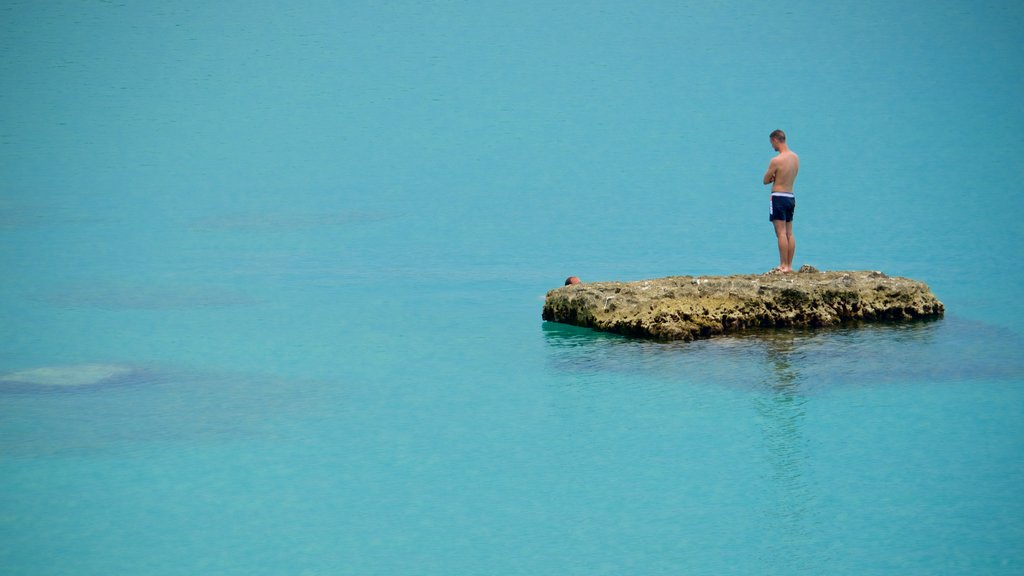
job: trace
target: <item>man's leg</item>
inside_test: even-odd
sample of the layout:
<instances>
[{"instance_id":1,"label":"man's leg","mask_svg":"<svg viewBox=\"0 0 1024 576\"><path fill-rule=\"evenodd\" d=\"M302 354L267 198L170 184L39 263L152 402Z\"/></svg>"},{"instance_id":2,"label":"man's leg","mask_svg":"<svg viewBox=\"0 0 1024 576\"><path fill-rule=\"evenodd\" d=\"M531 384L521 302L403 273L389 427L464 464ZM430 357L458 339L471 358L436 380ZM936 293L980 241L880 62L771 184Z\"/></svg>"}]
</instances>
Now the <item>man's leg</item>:
<instances>
[{"instance_id":1,"label":"man's leg","mask_svg":"<svg viewBox=\"0 0 1024 576\"><path fill-rule=\"evenodd\" d=\"M785 223L785 230L788 241L788 249L785 268L788 271L792 271L792 267L795 250L795 239L792 228L792 221L790 221Z\"/></svg>"},{"instance_id":2,"label":"man's leg","mask_svg":"<svg viewBox=\"0 0 1024 576\"><path fill-rule=\"evenodd\" d=\"M774 220L772 221L777 239L780 258L780 264L778 269L785 272L787 268L787 259L790 255L789 238L787 234L787 223L782 220Z\"/></svg>"}]
</instances>

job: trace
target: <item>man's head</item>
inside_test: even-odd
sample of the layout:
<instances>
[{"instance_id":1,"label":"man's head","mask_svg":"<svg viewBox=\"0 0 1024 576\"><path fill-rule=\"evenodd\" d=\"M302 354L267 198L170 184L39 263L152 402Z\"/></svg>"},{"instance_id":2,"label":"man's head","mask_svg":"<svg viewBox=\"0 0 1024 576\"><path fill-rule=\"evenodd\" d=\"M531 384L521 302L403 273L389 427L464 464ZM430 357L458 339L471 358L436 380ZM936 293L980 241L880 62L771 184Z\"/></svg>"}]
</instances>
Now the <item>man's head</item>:
<instances>
[{"instance_id":1,"label":"man's head","mask_svg":"<svg viewBox=\"0 0 1024 576\"><path fill-rule=\"evenodd\" d=\"M579 278L575 276L570 276L565 280L565 284L566 286L576 284L580 284L581 282Z\"/></svg>"},{"instance_id":2,"label":"man's head","mask_svg":"<svg viewBox=\"0 0 1024 576\"><path fill-rule=\"evenodd\" d=\"M786 135L782 130L776 129L770 135L770 141L774 150L779 151L780 149L780 145L785 146L786 140Z\"/></svg>"}]
</instances>

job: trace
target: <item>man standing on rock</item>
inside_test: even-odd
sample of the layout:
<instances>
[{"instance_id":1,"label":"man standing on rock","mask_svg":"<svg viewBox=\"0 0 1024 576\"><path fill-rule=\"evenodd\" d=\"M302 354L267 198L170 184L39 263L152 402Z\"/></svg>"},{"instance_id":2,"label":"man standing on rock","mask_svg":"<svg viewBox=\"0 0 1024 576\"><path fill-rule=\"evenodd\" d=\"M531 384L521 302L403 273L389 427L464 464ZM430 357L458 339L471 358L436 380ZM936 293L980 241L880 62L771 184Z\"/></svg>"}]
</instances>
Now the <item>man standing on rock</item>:
<instances>
[{"instance_id":1,"label":"man standing on rock","mask_svg":"<svg viewBox=\"0 0 1024 576\"><path fill-rule=\"evenodd\" d=\"M795 209L795 200L793 189L799 168L799 157L787 147L785 133L781 130L774 130L770 135L771 146L779 154L771 160L763 181L765 185L772 183L769 220L773 223L777 239L780 258L780 265L776 270L783 272L791 272L795 246L795 240L792 229L792 222Z\"/></svg>"}]
</instances>

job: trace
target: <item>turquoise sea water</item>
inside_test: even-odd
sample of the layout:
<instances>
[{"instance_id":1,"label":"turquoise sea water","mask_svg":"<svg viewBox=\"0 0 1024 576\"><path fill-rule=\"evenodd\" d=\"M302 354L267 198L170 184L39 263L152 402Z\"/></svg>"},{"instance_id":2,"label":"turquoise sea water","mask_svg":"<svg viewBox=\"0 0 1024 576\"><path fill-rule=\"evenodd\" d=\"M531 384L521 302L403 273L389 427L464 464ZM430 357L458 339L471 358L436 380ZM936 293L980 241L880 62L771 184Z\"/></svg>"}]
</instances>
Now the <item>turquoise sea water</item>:
<instances>
[{"instance_id":1,"label":"turquoise sea water","mask_svg":"<svg viewBox=\"0 0 1024 576\"><path fill-rule=\"evenodd\" d=\"M1024 7L1015 2L869 2L853 3L215 2L3 2L0 11L0 373L85 374L87 365L117 366L126 372L98 386L63 389L24 386L0 375L0 571L5 574L1017 574L1024 572L1024 313L1020 304L1024 155ZM797 187L797 262L825 269L875 269L928 282L948 313L937 322L721 338L686 345L642 342L540 321L544 293L575 273L585 281L762 272L778 264L761 176L772 154L767 134L782 127L803 163Z\"/></svg>"}]
</instances>

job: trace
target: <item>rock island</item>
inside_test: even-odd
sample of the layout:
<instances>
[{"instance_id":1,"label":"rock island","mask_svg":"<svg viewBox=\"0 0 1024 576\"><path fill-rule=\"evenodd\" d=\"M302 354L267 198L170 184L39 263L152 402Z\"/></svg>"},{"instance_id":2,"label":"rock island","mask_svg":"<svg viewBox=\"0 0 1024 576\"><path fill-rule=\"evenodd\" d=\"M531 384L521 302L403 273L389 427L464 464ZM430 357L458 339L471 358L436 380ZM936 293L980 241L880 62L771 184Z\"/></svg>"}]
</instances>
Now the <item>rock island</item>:
<instances>
[{"instance_id":1,"label":"rock island","mask_svg":"<svg viewBox=\"0 0 1024 576\"><path fill-rule=\"evenodd\" d=\"M762 328L803 327L823 327L855 322L896 321L941 317L945 307L924 283L875 271L820 271L806 265L799 272L784 274L713 276L680 276L630 282L593 282L565 286L547 292L542 316L544 320L575 325L629 336L668 340L693 340L723 334Z\"/></svg>"}]
</instances>

